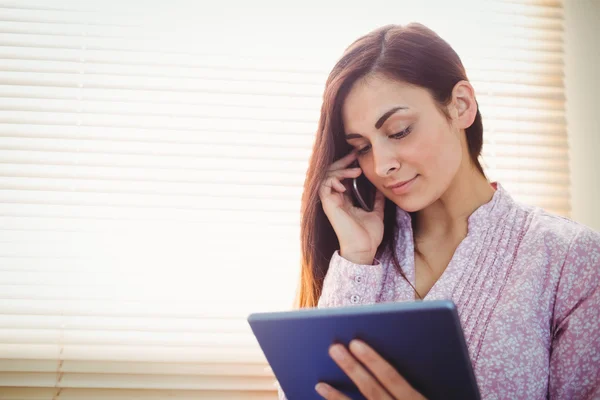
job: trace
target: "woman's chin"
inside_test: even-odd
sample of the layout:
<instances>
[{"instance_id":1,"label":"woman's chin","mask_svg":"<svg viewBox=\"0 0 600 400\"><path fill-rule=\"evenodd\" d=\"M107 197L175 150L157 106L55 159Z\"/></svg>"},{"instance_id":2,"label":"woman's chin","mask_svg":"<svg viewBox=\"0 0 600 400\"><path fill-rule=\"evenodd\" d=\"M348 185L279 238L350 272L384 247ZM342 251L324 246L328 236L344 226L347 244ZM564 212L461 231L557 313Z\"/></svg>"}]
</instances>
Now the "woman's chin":
<instances>
[{"instance_id":1,"label":"woman's chin","mask_svg":"<svg viewBox=\"0 0 600 400\"><path fill-rule=\"evenodd\" d=\"M421 196L417 193L411 193L410 195L400 196L394 196L390 198L399 208L407 212L411 213L420 211L424 209L428 206L434 202L426 196Z\"/></svg>"}]
</instances>

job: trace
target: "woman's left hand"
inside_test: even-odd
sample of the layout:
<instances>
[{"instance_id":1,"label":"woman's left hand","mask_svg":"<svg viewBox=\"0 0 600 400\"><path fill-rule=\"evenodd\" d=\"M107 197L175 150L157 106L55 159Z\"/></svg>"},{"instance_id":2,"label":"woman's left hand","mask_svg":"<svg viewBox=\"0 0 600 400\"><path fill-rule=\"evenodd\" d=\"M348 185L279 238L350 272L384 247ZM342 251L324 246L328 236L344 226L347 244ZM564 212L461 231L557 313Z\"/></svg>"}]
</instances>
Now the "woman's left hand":
<instances>
[{"instance_id":1,"label":"woman's left hand","mask_svg":"<svg viewBox=\"0 0 600 400\"><path fill-rule=\"evenodd\" d=\"M394 368L369 346L360 340L353 340L349 345L350 352L342 344L335 344L330 347L329 354L333 359L355 384L363 395L369 400L421 400L426 399L410 385ZM321 382L316 387L317 392L327 400L349 400L351 399L329 385Z\"/></svg>"}]
</instances>

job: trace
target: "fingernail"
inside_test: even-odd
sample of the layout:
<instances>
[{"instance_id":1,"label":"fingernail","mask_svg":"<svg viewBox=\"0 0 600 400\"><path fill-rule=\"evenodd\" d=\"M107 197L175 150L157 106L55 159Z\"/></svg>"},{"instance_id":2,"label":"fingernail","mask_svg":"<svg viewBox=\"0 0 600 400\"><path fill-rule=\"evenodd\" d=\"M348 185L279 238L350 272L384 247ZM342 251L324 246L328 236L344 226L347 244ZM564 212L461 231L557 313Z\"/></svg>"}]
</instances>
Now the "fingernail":
<instances>
[{"instance_id":1,"label":"fingernail","mask_svg":"<svg viewBox=\"0 0 600 400\"><path fill-rule=\"evenodd\" d=\"M353 340L351 344L351 349L354 353L359 354L365 354L366 352L366 348L363 342L362 342L358 340Z\"/></svg>"},{"instance_id":2,"label":"fingernail","mask_svg":"<svg viewBox=\"0 0 600 400\"><path fill-rule=\"evenodd\" d=\"M345 355L340 346L341 345L335 345L331 347L330 352L331 356L339 360L344 360L342 359L346 356Z\"/></svg>"},{"instance_id":3,"label":"fingernail","mask_svg":"<svg viewBox=\"0 0 600 400\"><path fill-rule=\"evenodd\" d=\"M322 383L318 383L315 387L315 389L320 395L324 396L327 392L328 390L327 385L326 385Z\"/></svg>"}]
</instances>

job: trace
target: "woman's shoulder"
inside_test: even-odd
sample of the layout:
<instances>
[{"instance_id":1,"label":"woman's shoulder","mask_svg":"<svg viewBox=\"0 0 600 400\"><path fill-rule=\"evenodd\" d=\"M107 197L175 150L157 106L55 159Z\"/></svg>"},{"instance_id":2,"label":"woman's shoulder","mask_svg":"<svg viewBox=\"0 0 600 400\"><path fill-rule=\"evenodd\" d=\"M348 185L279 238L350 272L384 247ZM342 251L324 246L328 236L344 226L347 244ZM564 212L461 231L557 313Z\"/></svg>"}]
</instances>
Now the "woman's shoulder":
<instances>
[{"instance_id":1,"label":"woman's shoulder","mask_svg":"<svg viewBox=\"0 0 600 400\"><path fill-rule=\"evenodd\" d=\"M523 256L529 261L528 265L534 265L536 259L543 267L546 278L551 276L555 293L554 297L558 305L555 314L559 322L572 309L584 299L588 298L596 292L600 284L600 233L583 224L577 222L563 216L553 214L537 207L528 207L527 211L530 222L529 227L525 233L520 251ZM600 300L596 297L594 308L596 311L600 306Z\"/></svg>"},{"instance_id":2,"label":"woman's shoulder","mask_svg":"<svg viewBox=\"0 0 600 400\"><path fill-rule=\"evenodd\" d=\"M525 238L542 240L546 243L571 244L574 240L600 244L600 233L580 223L561 215L549 212L539 207L523 203L519 199L512 196L510 192L496 182L497 191L493 199L489 204L491 205L489 213L490 221L496 221L507 227L520 230Z\"/></svg>"},{"instance_id":3,"label":"woman's shoulder","mask_svg":"<svg viewBox=\"0 0 600 400\"><path fill-rule=\"evenodd\" d=\"M600 257L600 233L585 225L563 216L551 213L538 207L526 206L520 205L529 216L529 225L525 235L533 239L541 240L546 248L556 246L566 248L568 254L574 251L579 252L583 249Z\"/></svg>"}]
</instances>

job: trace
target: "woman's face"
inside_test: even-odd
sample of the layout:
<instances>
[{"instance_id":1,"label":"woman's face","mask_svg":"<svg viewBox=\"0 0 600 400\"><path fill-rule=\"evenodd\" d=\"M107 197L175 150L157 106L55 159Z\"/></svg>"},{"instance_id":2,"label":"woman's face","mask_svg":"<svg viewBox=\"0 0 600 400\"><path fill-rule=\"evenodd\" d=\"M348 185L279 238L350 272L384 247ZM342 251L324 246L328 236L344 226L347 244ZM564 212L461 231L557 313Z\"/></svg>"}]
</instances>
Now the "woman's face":
<instances>
[{"instance_id":1,"label":"woman's face","mask_svg":"<svg viewBox=\"0 0 600 400\"><path fill-rule=\"evenodd\" d=\"M342 109L342 114L347 142L359 151L358 160L365 176L389 199L402 209L409 212L419 211L435 202L444 194L457 174L464 157L468 157L461 142L461 130L456 128L436 106L434 99L426 89L377 76L370 76L356 82L349 93ZM404 182L401 186L394 188L390 187Z\"/></svg>"}]
</instances>

